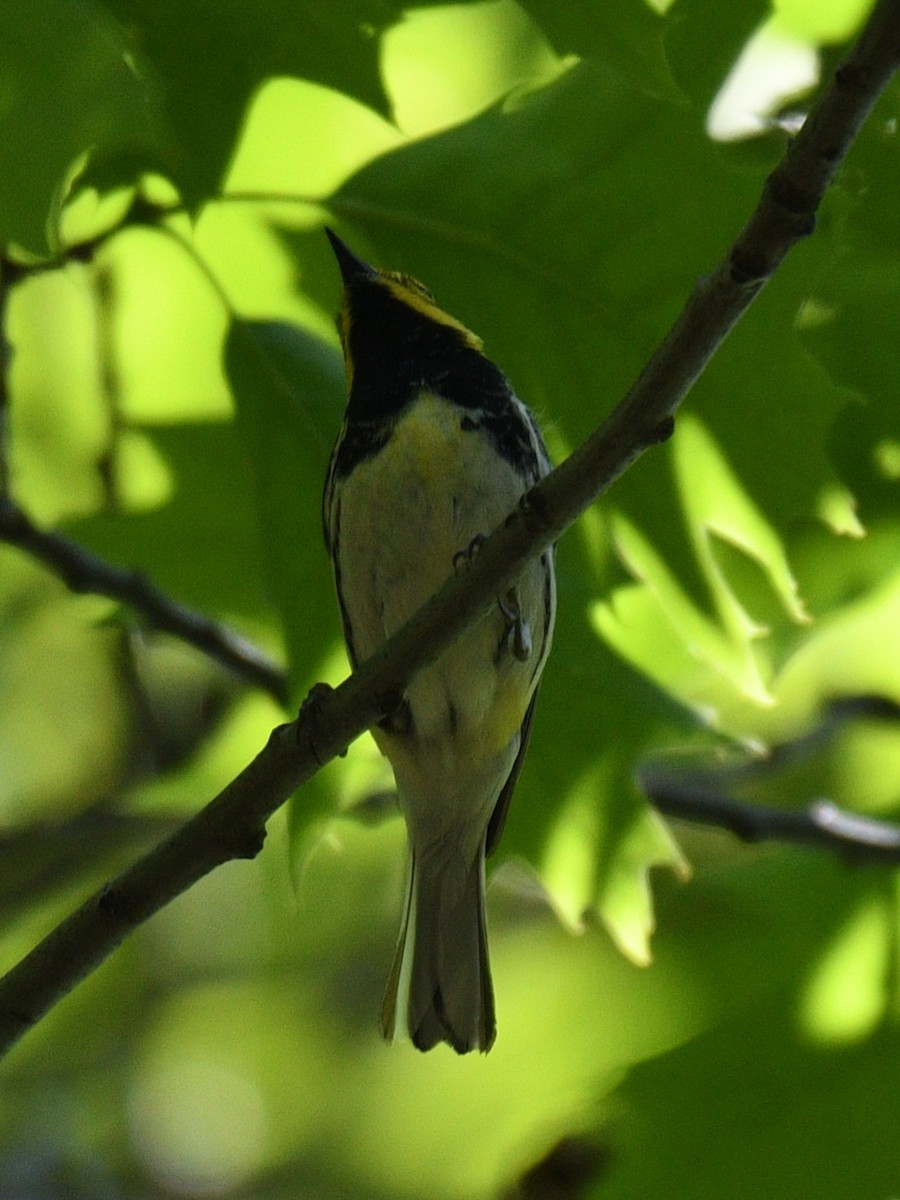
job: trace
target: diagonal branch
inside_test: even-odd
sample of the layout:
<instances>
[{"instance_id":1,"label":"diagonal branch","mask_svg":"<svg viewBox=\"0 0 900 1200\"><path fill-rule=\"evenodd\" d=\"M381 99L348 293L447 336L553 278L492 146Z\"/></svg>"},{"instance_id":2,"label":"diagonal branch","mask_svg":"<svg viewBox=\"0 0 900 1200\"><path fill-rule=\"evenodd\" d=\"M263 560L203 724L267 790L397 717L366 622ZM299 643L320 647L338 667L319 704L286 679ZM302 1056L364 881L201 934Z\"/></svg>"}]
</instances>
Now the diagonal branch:
<instances>
[{"instance_id":1,"label":"diagonal branch","mask_svg":"<svg viewBox=\"0 0 900 1200\"><path fill-rule=\"evenodd\" d=\"M852 862L891 865L900 864L900 826L869 817L849 812L826 799L815 800L801 810L788 810L744 802L710 789L696 787L689 781L645 779L642 786L653 806L665 815L700 824L725 829L746 842L774 840L801 844L838 853Z\"/></svg>"},{"instance_id":2,"label":"diagonal branch","mask_svg":"<svg viewBox=\"0 0 900 1200\"><path fill-rule=\"evenodd\" d=\"M866 116L900 61L900 0L881 0L852 50L766 184L761 201L723 263L695 289L680 317L624 400L570 458L533 489L523 503L486 542L464 572L452 578L385 646L333 692L318 688L294 723L275 728L263 750L208 806L64 921L0 982L0 1050L9 1048L85 975L106 958L132 930L209 871L229 859L256 855L262 845L267 817L307 779L396 704L413 679L488 609L496 595L519 575L528 561L554 541L643 451L671 434L675 411L704 366L794 244L812 231L816 208Z\"/></svg>"},{"instance_id":3,"label":"diagonal branch","mask_svg":"<svg viewBox=\"0 0 900 1200\"><path fill-rule=\"evenodd\" d=\"M267 691L278 703L288 703L288 683L286 674L255 645L226 626L176 601L156 586L143 573L116 566L60 534L38 528L24 511L11 497L0 492L0 541L17 547L49 567L73 593L102 595L127 605L142 616L154 629L175 635L232 670L240 678Z\"/></svg>"},{"instance_id":4,"label":"diagonal branch","mask_svg":"<svg viewBox=\"0 0 900 1200\"><path fill-rule=\"evenodd\" d=\"M6 441L9 407L8 382L12 351L6 339L7 309L12 288L24 277L53 270L70 261L88 262L122 226L116 226L82 243L69 247L63 258L26 266L5 257L0 260L0 542L13 545L44 564L75 593L102 595L128 606L157 630L173 634L233 671L239 678L268 692L279 704L286 705L290 699L287 673L251 642L223 624L172 599L139 571L125 569L109 562L59 533L40 529L12 496L6 452ZM137 193L122 221L156 224L169 209L150 205Z\"/></svg>"},{"instance_id":5,"label":"diagonal branch","mask_svg":"<svg viewBox=\"0 0 900 1200\"><path fill-rule=\"evenodd\" d=\"M742 801L729 794L728 788L774 773L805 759L824 747L850 720L867 719L900 724L900 704L889 697L877 695L849 695L830 700L820 721L810 730L792 740L772 747L765 757L694 767L654 762L638 767L636 782L653 805L665 815L694 823L726 829L745 842L779 840L831 851L855 864L900 865L900 826L842 809L828 799L816 799L801 810L789 810Z\"/></svg>"}]
</instances>

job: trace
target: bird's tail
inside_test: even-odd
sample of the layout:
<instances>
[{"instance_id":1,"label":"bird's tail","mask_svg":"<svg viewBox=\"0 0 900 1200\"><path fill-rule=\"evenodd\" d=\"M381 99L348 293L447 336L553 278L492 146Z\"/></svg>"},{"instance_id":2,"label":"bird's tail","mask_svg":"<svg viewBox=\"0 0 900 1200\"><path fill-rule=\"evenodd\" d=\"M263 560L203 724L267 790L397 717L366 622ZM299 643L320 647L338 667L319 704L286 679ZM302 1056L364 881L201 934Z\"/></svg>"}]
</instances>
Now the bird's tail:
<instances>
[{"instance_id":1,"label":"bird's tail","mask_svg":"<svg viewBox=\"0 0 900 1200\"><path fill-rule=\"evenodd\" d=\"M424 1052L443 1040L459 1053L490 1050L496 1033L493 993L488 957L484 902L484 846L469 867L447 862L446 855L412 853L403 924L383 1006L382 1026L385 1037L392 1041L407 1036Z\"/></svg>"}]
</instances>

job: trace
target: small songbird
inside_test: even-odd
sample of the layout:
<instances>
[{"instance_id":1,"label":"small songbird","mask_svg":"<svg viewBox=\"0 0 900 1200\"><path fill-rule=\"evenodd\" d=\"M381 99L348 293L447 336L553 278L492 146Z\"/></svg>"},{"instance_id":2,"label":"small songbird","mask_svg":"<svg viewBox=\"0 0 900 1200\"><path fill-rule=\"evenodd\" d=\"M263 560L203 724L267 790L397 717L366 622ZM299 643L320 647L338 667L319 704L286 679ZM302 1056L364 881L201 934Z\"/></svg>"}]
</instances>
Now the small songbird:
<instances>
[{"instance_id":1,"label":"small songbird","mask_svg":"<svg viewBox=\"0 0 900 1200\"><path fill-rule=\"evenodd\" d=\"M324 487L323 518L351 664L363 664L474 552L551 466L536 421L499 369L483 354L481 340L438 306L429 291L411 276L373 268L361 260L332 232L327 230L345 287L338 323L345 361L349 400ZM556 601L553 550L548 550L531 562L490 611L415 679L399 708L371 732L392 766L411 851L403 924L383 1006L382 1029L389 1041L406 1036L422 1051L444 1041L460 1053L491 1048L496 1029L484 910L485 856L495 850L525 753L539 682L552 639Z\"/></svg>"}]
</instances>

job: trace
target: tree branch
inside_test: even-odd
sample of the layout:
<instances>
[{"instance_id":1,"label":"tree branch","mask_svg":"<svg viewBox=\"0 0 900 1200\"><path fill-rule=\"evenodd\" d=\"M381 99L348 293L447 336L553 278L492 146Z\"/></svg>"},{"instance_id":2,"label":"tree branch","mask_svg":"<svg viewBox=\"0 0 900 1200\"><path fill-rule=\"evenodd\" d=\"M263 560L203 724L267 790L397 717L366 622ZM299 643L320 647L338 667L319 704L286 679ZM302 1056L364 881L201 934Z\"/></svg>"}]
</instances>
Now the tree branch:
<instances>
[{"instance_id":1,"label":"tree branch","mask_svg":"<svg viewBox=\"0 0 900 1200\"><path fill-rule=\"evenodd\" d=\"M773 840L802 844L835 852L856 863L900 864L900 827L872 818L848 812L827 799L816 800L802 810L786 810L742 802L726 795L694 787L689 780L684 782L643 779L643 787L652 804L664 815L727 830L746 842Z\"/></svg>"},{"instance_id":2,"label":"tree branch","mask_svg":"<svg viewBox=\"0 0 900 1200\"><path fill-rule=\"evenodd\" d=\"M846 811L827 799L816 800L802 810L787 810L741 801L728 794L726 788L781 771L821 750L847 722L861 718L900 723L900 704L886 696L862 695L836 698L828 703L821 721L809 731L792 740L772 747L767 756L697 768L661 763L646 764L637 771L637 783L654 806L666 816L727 830L746 842L774 840L797 843L835 852L852 863L900 864L900 826Z\"/></svg>"},{"instance_id":3,"label":"tree branch","mask_svg":"<svg viewBox=\"0 0 900 1200\"><path fill-rule=\"evenodd\" d=\"M172 634L221 663L246 682L267 691L279 704L286 705L290 697L286 672L268 658L259 648L224 625L170 598L141 573L116 566L60 534L38 528L12 496L5 447L9 406L8 373L12 352L5 337L7 308L11 289L23 276L56 268L70 260L88 261L115 231L106 231L92 240L70 248L66 259L25 267L4 258L0 264L0 468L0 541L14 546L43 563L75 593L102 595L124 604L140 614L155 629ZM136 197L125 220L159 218L162 210L152 209Z\"/></svg>"},{"instance_id":4,"label":"tree branch","mask_svg":"<svg viewBox=\"0 0 900 1200\"><path fill-rule=\"evenodd\" d=\"M855 135L900 59L900 0L881 0L856 44L768 181L760 204L723 263L697 287L678 320L624 400L570 458L533 489L522 504L485 543L464 572L452 578L385 646L333 692L317 689L294 723L275 728L261 754L200 813L77 910L0 981L0 1050L8 1048L83 977L108 956L129 932L215 867L232 858L251 857L261 848L267 817L307 779L395 705L414 678L489 608L497 594L518 576L529 560L553 542L646 448L670 436L677 407L713 353L793 245L812 230L815 210Z\"/></svg>"},{"instance_id":5,"label":"tree branch","mask_svg":"<svg viewBox=\"0 0 900 1200\"><path fill-rule=\"evenodd\" d=\"M155 629L175 635L233 671L242 679L265 690L282 705L288 702L287 674L252 643L224 625L175 601L139 572L118 567L62 535L37 528L24 511L10 496L0 493L0 541L17 547L48 566L74 593L102 595L127 605L140 614Z\"/></svg>"}]
</instances>

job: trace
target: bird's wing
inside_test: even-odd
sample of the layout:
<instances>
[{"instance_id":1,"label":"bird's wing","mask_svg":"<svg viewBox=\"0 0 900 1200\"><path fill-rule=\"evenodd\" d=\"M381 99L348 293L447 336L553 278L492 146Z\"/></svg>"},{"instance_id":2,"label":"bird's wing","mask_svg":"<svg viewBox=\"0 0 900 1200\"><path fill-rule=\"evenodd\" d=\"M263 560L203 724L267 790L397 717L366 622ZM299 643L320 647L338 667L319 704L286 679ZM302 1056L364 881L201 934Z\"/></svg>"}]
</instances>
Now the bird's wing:
<instances>
[{"instance_id":1,"label":"bird's wing","mask_svg":"<svg viewBox=\"0 0 900 1200\"><path fill-rule=\"evenodd\" d=\"M489 856L495 851L500 839L514 791L521 771L528 745L539 688L536 688L533 694L523 720L520 732L520 743L517 754L507 779L499 795L488 825L485 848L486 855Z\"/></svg>"}]
</instances>

